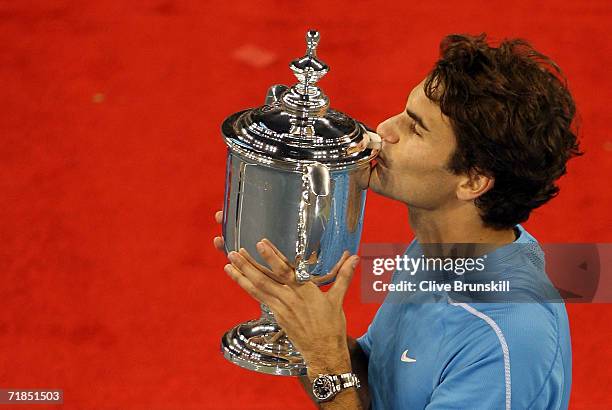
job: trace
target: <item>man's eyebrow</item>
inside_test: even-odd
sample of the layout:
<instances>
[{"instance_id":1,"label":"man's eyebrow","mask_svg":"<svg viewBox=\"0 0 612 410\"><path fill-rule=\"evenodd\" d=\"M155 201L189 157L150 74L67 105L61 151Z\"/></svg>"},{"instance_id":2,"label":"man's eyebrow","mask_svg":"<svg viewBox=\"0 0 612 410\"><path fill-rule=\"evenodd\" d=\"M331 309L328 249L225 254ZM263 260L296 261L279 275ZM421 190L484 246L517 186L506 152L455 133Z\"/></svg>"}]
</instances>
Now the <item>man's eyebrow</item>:
<instances>
[{"instance_id":1,"label":"man's eyebrow","mask_svg":"<svg viewBox=\"0 0 612 410\"><path fill-rule=\"evenodd\" d=\"M406 111L407 115L408 115L424 129L428 132L430 132L429 128L425 126L425 125L421 117L412 111L408 109L406 109Z\"/></svg>"}]
</instances>

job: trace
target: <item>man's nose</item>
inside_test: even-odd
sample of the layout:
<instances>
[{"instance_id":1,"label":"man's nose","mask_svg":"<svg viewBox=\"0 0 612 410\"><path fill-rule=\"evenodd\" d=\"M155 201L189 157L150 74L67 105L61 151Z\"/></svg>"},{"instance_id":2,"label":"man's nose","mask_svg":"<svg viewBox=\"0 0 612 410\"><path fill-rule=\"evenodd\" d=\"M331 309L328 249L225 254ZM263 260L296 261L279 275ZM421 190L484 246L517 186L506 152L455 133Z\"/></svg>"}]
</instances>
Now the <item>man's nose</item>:
<instances>
[{"instance_id":1,"label":"man's nose","mask_svg":"<svg viewBox=\"0 0 612 410\"><path fill-rule=\"evenodd\" d=\"M376 132L381 138L383 142L393 144L398 143L399 139L398 135L393 123L393 118L389 118L378 125Z\"/></svg>"}]
</instances>

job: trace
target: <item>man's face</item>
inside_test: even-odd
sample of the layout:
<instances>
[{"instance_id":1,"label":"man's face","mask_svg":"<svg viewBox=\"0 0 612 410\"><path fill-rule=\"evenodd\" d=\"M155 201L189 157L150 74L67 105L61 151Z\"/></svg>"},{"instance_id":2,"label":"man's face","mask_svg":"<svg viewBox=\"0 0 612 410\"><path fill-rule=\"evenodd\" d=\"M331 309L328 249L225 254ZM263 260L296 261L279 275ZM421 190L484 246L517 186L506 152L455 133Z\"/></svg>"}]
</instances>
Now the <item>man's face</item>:
<instances>
[{"instance_id":1,"label":"man's face","mask_svg":"<svg viewBox=\"0 0 612 410\"><path fill-rule=\"evenodd\" d=\"M378 193L405 203L411 207L432 210L451 206L457 201L456 192L460 176L452 173L445 167L456 147L456 141L448 117L441 112L438 104L432 101L424 94L423 81L410 92L405 109L400 113L382 122L377 128L377 132L383 140L383 146L370 178L370 188Z\"/></svg>"}]
</instances>

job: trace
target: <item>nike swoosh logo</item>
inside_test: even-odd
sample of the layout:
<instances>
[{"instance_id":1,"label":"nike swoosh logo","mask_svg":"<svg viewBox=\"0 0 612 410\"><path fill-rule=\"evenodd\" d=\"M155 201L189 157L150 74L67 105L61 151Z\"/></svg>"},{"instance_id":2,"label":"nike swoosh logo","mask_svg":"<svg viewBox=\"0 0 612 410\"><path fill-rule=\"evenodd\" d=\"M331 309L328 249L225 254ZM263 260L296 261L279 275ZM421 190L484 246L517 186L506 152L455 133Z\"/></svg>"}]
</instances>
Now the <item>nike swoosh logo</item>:
<instances>
[{"instance_id":1,"label":"nike swoosh logo","mask_svg":"<svg viewBox=\"0 0 612 410\"><path fill-rule=\"evenodd\" d=\"M415 359L408 357L408 350L405 350L402 355L401 357L401 361L404 362L410 363L412 362L416 362L416 359Z\"/></svg>"}]
</instances>

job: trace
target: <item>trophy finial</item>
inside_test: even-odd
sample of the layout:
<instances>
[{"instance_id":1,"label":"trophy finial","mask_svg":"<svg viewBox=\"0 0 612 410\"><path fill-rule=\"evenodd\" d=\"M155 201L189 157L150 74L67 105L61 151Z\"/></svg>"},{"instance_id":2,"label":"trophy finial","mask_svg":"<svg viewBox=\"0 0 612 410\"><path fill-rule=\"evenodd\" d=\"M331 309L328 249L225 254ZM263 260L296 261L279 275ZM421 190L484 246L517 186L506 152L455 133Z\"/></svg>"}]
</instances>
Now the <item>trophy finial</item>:
<instances>
[{"instance_id":1,"label":"trophy finial","mask_svg":"<svg viewBox=\"0 0 612 410\"><path fill-rule=\"evenodd\" d=\"M329 99L316 84L329 70L328 66L316 56L316 49L320 40L320 35L318 31L312 29L306 32L306 54L302 57L291 61L290 68L299 81L286 92L282 94L281 100L284 110L292 114L290 134L306 137L311 137L315 135L314 125L314 118L324 116L329 106Z\"/></svg>"},{"instance_id":2,"label":"trophy finial","mask_svg":"<svg viewBox=\"0 0 612 410\"><path fill-rule=\"evenodd\" d=\"M307 55L311 57L316 57L316 49L320 40L320 34L317 30L312 29L307 32L306 37L307 51Z\"/></svg>"},{"instance_id":3,"label":"trophy finial","mask_svg":"<svg viewBox=\"0 0 612 410\"><path fill-rule=\"evenodd\" d=\"M301 85L306 88L313 85L329 71L329 67L316 56L316 49L320 40L320 33L312 28L306 34L306 42L307 48L306 55L298 59L293 60L290 66Z\"/></svg>"}]
</instances>

